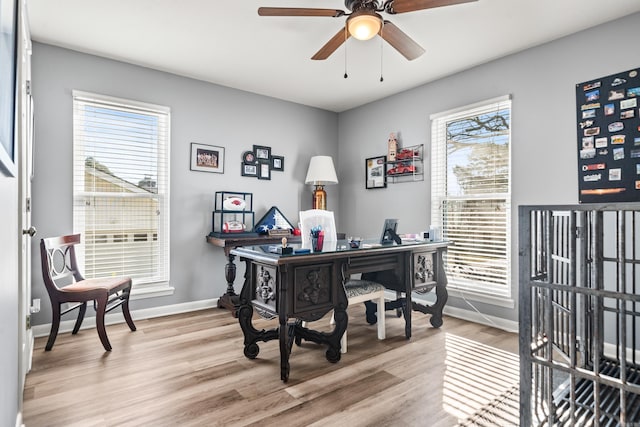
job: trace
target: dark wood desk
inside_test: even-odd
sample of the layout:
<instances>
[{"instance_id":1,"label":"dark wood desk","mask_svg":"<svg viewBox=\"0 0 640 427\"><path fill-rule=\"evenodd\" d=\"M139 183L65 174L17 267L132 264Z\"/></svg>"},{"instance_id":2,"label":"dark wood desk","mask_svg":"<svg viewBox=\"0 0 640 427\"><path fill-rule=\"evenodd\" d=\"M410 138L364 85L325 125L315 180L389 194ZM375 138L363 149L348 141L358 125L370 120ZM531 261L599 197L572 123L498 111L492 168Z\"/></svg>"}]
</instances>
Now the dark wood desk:
<instances>
[{"instance_id":1,"label":"dark wood desk","mask_svg":"<svg viewBox=\"0 0 640 427\"><path fill-rule=\"evenodd\" d=\"M254 234L245 235L241 235L229 233L213 233L206 236L207 242L215 246L223 248L227 262L225 269L225 278L227 282L227 290L218 300L217 304L219 308L229 309L234 317L237 317L237 310L239 306L239 295L235 294L234 283L236 276L236 266L234 262L235 256L231 252L232 249L242 246L265 245L281 243L283 236L271 236ZM292 243L300 243L301 240L299 236L287 236L288 241Z\"/></svg>"},{"instance_id":2,"label":"dark wood desk","mask_svg":"<svg viewBox=\"0 0 640 427\"><path fill-rule=\"evenodd\" d=\"M442 311L447 299L446 278L441 257L449 244L445 242L427 243L411 243L355 249L350 249L346 241L340 241L336 250L328 250L318 253L279 255L270 253L267 246L239 247L231 250L230 254L239 256L246 264L245 280L240 296L238 317L244 336L244 355L251 360L258 356L259 350L258 342L279 339L281 362L281 379L286 382L289 377L289 358L293 343L299 344L302 339L328 345L326 356L328 361L334 363L340 360L340 340L347 327L348 319L346 311L348 303L343 285L350 275L358 273L369 274L381 273L382 284L404 295L396 306L403 309L405 324L405 333L407 340L411 335L411 312L407 307L431 314L433 327L442 326ZM303 321L311 322L320 319L333 308L336 328L330 333L314 331L302 326ZM435 289L437 300L432 306L425 306L411 301L411 291L429 291ZM269 320L278 316L279 326L270 330L256 330L252 323L253 310ZM289 319L296 319L289 324Z\"/></svg>"}]
</instances>

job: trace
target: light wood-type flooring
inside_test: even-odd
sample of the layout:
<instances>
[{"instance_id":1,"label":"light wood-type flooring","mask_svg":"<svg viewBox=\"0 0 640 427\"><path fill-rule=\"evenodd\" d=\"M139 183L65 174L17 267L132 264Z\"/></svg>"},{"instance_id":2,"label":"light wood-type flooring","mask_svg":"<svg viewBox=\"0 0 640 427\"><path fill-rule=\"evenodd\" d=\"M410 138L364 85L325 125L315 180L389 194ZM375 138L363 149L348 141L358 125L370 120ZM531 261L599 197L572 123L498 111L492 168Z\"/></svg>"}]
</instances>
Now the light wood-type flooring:
<instances>
[{"instance_id":1,"label":"light wood-type flooring","mask_svg":"<svg viewBox=\"0 0 640 427\"><path fill-rule=\"evenodd\" d=\"M286 384L280 380L278 341L260 342L260 354L252 361L243 356L243 335L236 319L225 310L216 308L172 316L136 321L137 331L132 333L124 323L106 327L114 351L105 353L94 328L82 330L76 335L60 334L52 351L44 352L46 337L36 338L32 370L27 376L24 398L23 418L27 427L52 426L346 426L453 426L463 423L467 425L482 408L492 408L503 394L518 387L517 334L445 316L441 329L431 328L428 315L413 312L413 337L409 340L404 339L404 320L387 311L386 340L378 341L375 326L366 324L363 304L349 306L348 351L336 365L326 361L324 346L306 342L292 349L290 379ZM517 407L511 407L509 413L501 414L487 425L517 425ZM329 331L329 316L308 326ZM254 322L257 328L273 328L278 322L259 319Z\"/></svg>"}]
</instances>

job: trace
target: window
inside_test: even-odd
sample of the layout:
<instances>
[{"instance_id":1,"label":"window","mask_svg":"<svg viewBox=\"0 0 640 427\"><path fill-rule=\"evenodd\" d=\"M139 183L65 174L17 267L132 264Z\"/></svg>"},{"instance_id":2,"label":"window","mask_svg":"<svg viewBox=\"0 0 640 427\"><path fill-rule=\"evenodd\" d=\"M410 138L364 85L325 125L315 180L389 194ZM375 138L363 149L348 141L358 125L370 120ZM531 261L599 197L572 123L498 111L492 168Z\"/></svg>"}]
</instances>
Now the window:
<instances>
[{"instance_id":1,"label":"window","mask_svg":"<svg viewBox=\"0 0 640 427\"><path fill-rule=\"evenodd\" d=\"M444 261L450 288L505 298L511 298L510 273L510 229L511 207L510 182L510 150L511 104L510 97L504 97L432 116L432 220L435 225L441 227L444 238L454 243L449 248Z\"/></svg>"},{"instance_id":2,"label":"window","mask_svg":"<svg viewBox=\"0 0 640 427\"><path fill-rule=\"evenodd\" d=\"M168 287L169 275L169 140L170 110L165 107L74 91L73 96L74 163L73 180L74 204L73 214L74 230L82 234L84 252L78 255L85 278L116 276L131 276L136 290L160 286Z\"/></svg>"}]
</instances>

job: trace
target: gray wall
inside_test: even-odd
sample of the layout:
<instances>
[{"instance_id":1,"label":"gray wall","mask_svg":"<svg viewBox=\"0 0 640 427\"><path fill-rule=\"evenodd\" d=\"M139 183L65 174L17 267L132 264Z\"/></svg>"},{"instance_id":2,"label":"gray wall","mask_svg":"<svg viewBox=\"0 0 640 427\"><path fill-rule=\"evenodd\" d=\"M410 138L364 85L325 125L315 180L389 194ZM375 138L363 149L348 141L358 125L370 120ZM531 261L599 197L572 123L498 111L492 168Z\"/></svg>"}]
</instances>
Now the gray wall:
<instances>
[{"instance_id":1,"label":"gray wall","mask_svg":"<svg viewBox=\"0 0 640 427\"><path fill-rule=\"evenodd\" d=\"M33 58L33 84L36 122L35 177L33 184L33 221L41 237L72 233L72 93L74 89L168 106L171 110L171 184L170 191L171 285L175 287L174 296L135 300L131 310L215 298L225 292L224 269L225 260L222 250L206 243L205 237L211 230L211 215L215 191L253 192L256 221L272 206L276 205L293 224L297 224L299 210L311 209L311 187L303 184L310 157L319 154L337 156L337 114L157 71L42 44L35 43ZM252 148L253 144L271 146L272 154L285 156L285 172L273 172L271 181L240 176L241 153ZM191 141L225 147L224 174L189 171ZM33 317L33 324L49 323L51 314L48 298L41 277L38 252L34 249L33 298L42 298L42 311ZM331 206L338 211L337 186L326 187ZM240 268L236 283L238 292L243 272Z\"/></svg>"},{"instance_id":2,"label":"gray wall","mask_svg":"<svg viewBox=\"0 0 640 427\"><path fill-rule=\"evenodd\" d=\"M0 175L0 200L2 200L2 207L0 211L0 245L2 252L0 259L0 418L0 426L14 426L19 409L18 390L19 367L18 362L20 348L18 334L19 329L18 316L19 299L18 266L19 239L18 228L18 180Z\"/></svg>"},{"instance_id":3,"label":"gray wall","mask_svg":"<svg viewBox=\"0 0 640 427\"><path fill-rule=\"evenodd\" d=\"M575 84L640 66L640 51L637 45L640 34L640 14L635 14L574 35L494 61L383 100L340 114L339 129L340 221L344 230L351 234L366 235L376 231L375 224L382 224L384 217L399 217L399 231L406 233L422 231L430 225L430 115L439 112L507 94L512 94L512 297L517 300L518 277L517 206L524 204L577 204L577 146L575 128ZM363 190L363 164L365 158L386 153L387 135L393 131L398 132L404 145L425 144L425 182L391 184L385 189ZM516 321L518 311L477 303L473 303L484 313ZM461 299L451 298L447 305L469 308Z\"/></svg>"},{"instance_id":4,"label":"gray wall","mask_svg":"<svg viewBox=\"0 0 640 427\"><path fill-rule=\"evenodd\" d=\"M385 217L399 217L401 232L418 232L430 225L430 114L507 94L513 96L512 169L512 295L517 301L517 206L523 204L565 204L577 202L575 111L574 84L640 66L640 54L635 44L640 34L640 13L619 20L497 60L371 104L336 115L332 113L37 43L34 50L34 88L36 107L36 178L34 182L34 222L43 237L71 231L71 175L72 136L71 90L77 89L165 105L172 107L171 236L171 273L176 295L134 302L133 309L213 298L224 292L222 253L203 241L210 228L213 193L217 190L254 192L258 219L271 205L277 205L292 222L297 222L297 211L310 208L310 189L302 184L310 156L324 153L335 157L340 185L327 187L331 209L337 212L338 229L350 235L376 236ZM386 189L364 190L364 158L385 153L388 133L397 132L403 145L425 144L425 180L421 182L390 184ZM239 177L240 154L254 144L272 146L272 153L285 155L285 173L274 173L271 182ZM220 145L226 148L225 175L189 172L189 142ZM516 322L518 310L474 303L483 312ZM38 272L34 270L33 295L47 300ZM49 322L49 309L43 303L44 311L34 318L35 325ZM461 300L451 298L448 306L470 308Z\"/></svg>"}]
</instances>

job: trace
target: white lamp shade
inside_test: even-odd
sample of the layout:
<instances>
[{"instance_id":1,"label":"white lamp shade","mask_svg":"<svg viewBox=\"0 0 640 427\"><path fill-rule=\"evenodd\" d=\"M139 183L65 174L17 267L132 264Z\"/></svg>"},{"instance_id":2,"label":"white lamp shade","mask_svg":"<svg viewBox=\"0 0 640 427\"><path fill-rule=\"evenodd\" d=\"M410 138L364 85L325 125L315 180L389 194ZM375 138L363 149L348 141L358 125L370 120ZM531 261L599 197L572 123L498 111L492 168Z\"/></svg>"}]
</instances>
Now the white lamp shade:
<instances>
[{"instance_id":1,"label":"white lamp shade","mask_svg":"<svg viewBox=\"0 0 640 427\"><path fill-rule=\"evenodd\" d=\"M369 40L379 33L380 29L382 26L382 21L379 15L367 13L357 14L354 13L347 21L348 32L355 38L359 40Z\"/></svg>"},{"instance_id":2,"label":"white lamp shade","mask_svg":"<svg viewBox=\"0 0 640 427\"><path fill-rule=\"evenodd\" d=\"M315 156L311 158L305 181L305 184L322 185L337 184L338 181L332 158L329 156Z\"/></svg>"}]
</instances>

